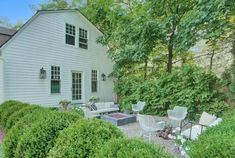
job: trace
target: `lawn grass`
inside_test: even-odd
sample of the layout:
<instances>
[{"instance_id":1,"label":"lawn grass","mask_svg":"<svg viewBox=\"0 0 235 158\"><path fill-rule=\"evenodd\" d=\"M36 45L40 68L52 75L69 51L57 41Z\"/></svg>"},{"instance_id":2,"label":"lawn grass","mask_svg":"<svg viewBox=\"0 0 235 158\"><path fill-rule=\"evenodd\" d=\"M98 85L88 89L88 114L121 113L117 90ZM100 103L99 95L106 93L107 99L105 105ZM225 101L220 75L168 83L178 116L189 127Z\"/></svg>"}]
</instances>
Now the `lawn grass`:
<instances>
[{"instance_id":1,"label":"lawn grass","mask_svg":"<svg viewBox=\"0 0 235 158\"><path fill-rule=\"evenodd\" d=\"M4 158L3 157L2 144L0 144L0 158Z\"/></svg>"}]
</instances>

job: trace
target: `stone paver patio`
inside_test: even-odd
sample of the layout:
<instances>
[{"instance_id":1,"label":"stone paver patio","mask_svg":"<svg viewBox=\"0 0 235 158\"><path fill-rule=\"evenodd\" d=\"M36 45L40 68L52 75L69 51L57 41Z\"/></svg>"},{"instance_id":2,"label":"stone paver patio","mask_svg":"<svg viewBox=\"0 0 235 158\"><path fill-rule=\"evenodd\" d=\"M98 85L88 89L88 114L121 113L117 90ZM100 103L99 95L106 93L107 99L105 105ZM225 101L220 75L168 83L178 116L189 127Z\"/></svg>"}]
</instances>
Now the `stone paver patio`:
<instances>
[{"instance_id":1,"label":"stone paver patio","mask_svg":"<svg viewBox=\"0 0 235 158\"><path fill-rule=\"evenodd\" d=\"M159 138L156 134L152 137L152 141L151 142L164 147L167 151L171 153L177 157L180 157L180 152L177 146L175 146L175 142L172 140L167 140L160 137ZM127 136L131 138L136 137L141 137L141 129L138 122L134 123L128 124L127 125L119 126L119 127ZM166 121L164 122L168 123L170 122L168 118L166 117L155 117L155 119L157 122L160 121Z\"/></svg>"}]
</instances>

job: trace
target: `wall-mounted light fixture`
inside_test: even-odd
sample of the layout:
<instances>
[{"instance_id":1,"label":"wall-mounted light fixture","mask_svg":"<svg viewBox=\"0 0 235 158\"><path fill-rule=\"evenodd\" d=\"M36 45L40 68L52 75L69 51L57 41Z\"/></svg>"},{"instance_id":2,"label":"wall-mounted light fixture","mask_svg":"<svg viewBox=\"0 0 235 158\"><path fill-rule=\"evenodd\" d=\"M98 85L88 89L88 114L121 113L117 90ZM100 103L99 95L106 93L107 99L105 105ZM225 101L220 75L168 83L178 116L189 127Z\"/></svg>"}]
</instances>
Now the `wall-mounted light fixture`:
<instances>
[{"instance_id":1,"label":"wall-mounted light fixture","mask_svg":"<svg viewBox=\"0 0 235 158\"><path fill-rule=\"evenodd\" d=\"M106 80L106 76L103 72L101 75L102 79L102 81L105 81Z\"/></svg>"},{"instance_id":2,"label":"wall-mounted light fixture","mask_svg":"<svg viewBox=\"0 0 235 158\"><path fill-rule=\"evenodd\" d=\"M43 66L40 70L40 74L39 75L40 79L46 79L46 70L44 70Z\"/></svg>"}]
</instances>

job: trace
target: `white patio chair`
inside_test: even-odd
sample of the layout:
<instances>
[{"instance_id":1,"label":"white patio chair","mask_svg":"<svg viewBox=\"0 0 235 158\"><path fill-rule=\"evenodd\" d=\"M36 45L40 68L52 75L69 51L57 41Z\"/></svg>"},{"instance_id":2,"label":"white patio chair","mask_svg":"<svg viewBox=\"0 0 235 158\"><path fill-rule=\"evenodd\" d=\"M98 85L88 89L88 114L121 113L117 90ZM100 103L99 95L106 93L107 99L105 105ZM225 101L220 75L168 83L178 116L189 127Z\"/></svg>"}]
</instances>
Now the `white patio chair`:
<instances>
[{"instance_id":1,"label":"white patio chair","mask_svg":"<svg viewBox=\"0 0 235 158\"><path fill-rule=\"evenodd\" d=\"M180 124L176 126L179 126L180 128L180 133L182 129L182 122L185 118L187 115L187 108L185 107L176 106L172 109L174 110L167 110L168 116L168 118L172 121L176 121L176 122Z\"/></svg>"},{"instance_id":2,"label":"white patio chair","mask_svg":"<svg viewBox=\"0 0 235 158\"><path fill-rule=\"evenodd\" d=\"M138 113L144 109L145 103L146 102L142 102L140 101L138 102L136 103L138 104L133 104L132 106L132 110L133 112L138 114Z\"/></svg>"},{"instance_id":3,"label":"white patio chair","mask_svg":"<svg viewBox=\"0 0 235 158\"><path fill-rule=\"evenodd\" d=\"M147 115L143 115L139 114L139 123L142 130L142 132L141 133L143 137L147 137L149 142L151 141L152 135L155 132L159 130L161 130L165 128L165 123L164 121L156 122L153 116Z\"/></svg>"},{"instance_id":4,"label":"white patio chair","mask_svg":"<svg viewBox=\"0 0 235 158\"><path fill-rule=\"evenodd\" d=\"M81 107L82 111L83 109L84 115L86 118L95 118L100 116L96 113L92 113L90 109L87 107Z\"/></svg>"},{"instance_id":5,"label":"white patio chair","mask_svg":"<svg viewBox=\"0 0 235 158\"><path fill-rule=\"evenodd\" d=\"M189 122L191 125L192 126L188 129L184 130L181 134L181 135L186 137L187 138L194 140L197 139L200 134L208 128L206 127L210 127L218 125L222 120L221 118L216 118L216 116L208 114L209 113L203 112L198 123L193 122Z\"/></svg>"}]
</instances>

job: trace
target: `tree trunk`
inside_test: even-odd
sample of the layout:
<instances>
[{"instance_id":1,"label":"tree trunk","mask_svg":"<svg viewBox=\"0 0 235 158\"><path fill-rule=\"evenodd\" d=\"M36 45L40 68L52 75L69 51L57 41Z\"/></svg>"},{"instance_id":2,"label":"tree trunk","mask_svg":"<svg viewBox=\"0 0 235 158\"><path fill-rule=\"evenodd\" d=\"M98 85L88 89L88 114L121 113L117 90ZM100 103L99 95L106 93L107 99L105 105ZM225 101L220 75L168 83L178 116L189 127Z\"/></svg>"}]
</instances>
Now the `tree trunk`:
<instances>
[{"instance_id":1,"label":"tree trunk","mask_svg":"<svg viewBox=\"0 0 235 158\"><path fill-rule=\"evenodd\" d=\"M167 68L167 72L170 73L172 72L173 58L173 46L171 43L168 47L168 57Z\"/></svg>"},{"instance_id":2,"label":"tree trunk","mask_svg":"<svg viewBox=\"0 0 235 158\"><path fill-rule=\"evenodd\" d=\"M213 59L215 52L215 50L212 50L212 53L210 59L210 65L209 70L212 71L213 63Z\"/></svg>"},{"instance_id":3,"label":"tree trunk","mask_svg":"<svg viewBox=\"0 0 235 158\"><path fill-rule=\"evenodd\" d=\"M169 38L168 49L168 57L167 68L167 72L170 73L172 72L173 60L173 41L175 33L176 28L176 24L175 21L173 21L172 26L171 34Z\"/></svg>"},{"instance_id":4,"label":"tree trunk","mask_svg":"<svg viewBox=\"0 0 235 158\"><path fill-rule=\"evenodd\" d=\"M146 60L143 62L145 62L144 71L144 79L147 79L147 75L148 67L148 59L144 59Z\"/></svg>"}]
</instances>

